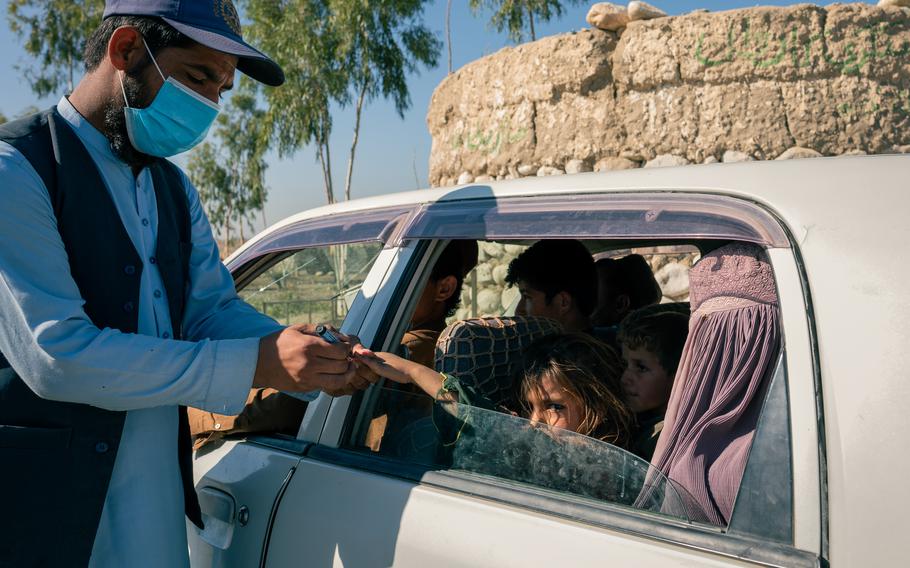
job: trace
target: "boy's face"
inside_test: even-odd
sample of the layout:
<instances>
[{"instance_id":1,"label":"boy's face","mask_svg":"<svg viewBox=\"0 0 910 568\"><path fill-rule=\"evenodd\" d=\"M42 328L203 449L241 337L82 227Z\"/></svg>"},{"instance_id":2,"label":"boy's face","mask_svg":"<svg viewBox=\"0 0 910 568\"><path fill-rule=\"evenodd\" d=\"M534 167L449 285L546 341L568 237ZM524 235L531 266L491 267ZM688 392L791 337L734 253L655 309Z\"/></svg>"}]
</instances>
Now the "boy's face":
<instances>
[{"instance_id":1,"label":"boy's face","mask_svg":"<svg viewBox=\"0 0 910 568\"><path fill-rule=\"evenodd\" d=\"M518 285L520 296L519 303L516 308L515 315L522 316L542 317L551 319L563 324L567 331L572 330L572 318L575 308L567 292L560 292L548 301L545 292L532 287L523 280L519 280Z\"/></svg>"},{"instance_id":2,"label":"boy's face","mask_svg":"<svg viewBox=\"0 0 910 568\"><path fill-rule=\"evenodd\" d=\"M520 295L520 299L515 311L516 315L521 316L547 317L553 319L559 319L559 315L555 307L551 302L547 302L545 293L529 286L523 279L518 282L518 288Z\"/></svg>"},{"instance_id":3,"label":"boy's face","mask_svg":"<svg viewBox=\"0 0 910 568\"><path fill-rule=\"evenodd\" d=\"M543 423L555 427L577 432L584 418L584 409L582 403L573 397L558 384L546 375L540 383L540 389L532 389L527 396L527 401L530 412L529 419L533 422Z\"/></svg>"},{"instance_id":4,"label":"boy's face","mask_svg":"<svg viewBox=\"0 0 910 568\"><path fill-rule=\"evenodd\" d=\"M627 403L633 412L638 413L658 409L664 411L669 400L673 379L661 365L656 354L643 347L636 349L631 349L622 344L622 353L626 368L622 376L622 385Z\"/></svg>"}]
</instances>

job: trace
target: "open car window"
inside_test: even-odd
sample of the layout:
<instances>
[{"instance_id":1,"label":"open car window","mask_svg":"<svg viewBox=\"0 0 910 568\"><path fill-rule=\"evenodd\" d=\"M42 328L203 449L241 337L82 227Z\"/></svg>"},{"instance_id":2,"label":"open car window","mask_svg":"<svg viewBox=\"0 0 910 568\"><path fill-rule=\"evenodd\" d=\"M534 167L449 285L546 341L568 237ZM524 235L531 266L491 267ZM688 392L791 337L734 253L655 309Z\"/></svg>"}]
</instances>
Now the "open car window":
<instances>
[{"instance_id":1,"label":"open car window","mask_svg":"<svg viewBox=\"0 0 910 568\"><path fill-rule=\"evenodd\" d=\"M599 523L605 510L618 511L644 536L672 532L671 527L690 526L698 536L676 535L673 540L691 544L709 537L718 550L736 549L742 537L769 544L768 552L797 545L805 551L811 526L797 527L795 479L808 484L810 470L773 466L794 460L791 408L779 389L786 389L786 367L779 367L774 396L766 397L774 369L763 364L761 385L751 391L749 418L763 419L747 425L751 437L736 455L738 470L717 484L723 510L708 503L698 481L718 472L698 472L698 459L681 450L685 440L657 455L656 463L669 479L663 477L643 458L654 459L658 439L682 439L675 423L664 437L664 415L639 412L632 440L615 446L577 434L540 429L519 416L464 406L442 413L432 396L383 381L332 408L326 430L343 452L355 452L362 468L388 473L558 516L572 507L572 517ZM642 192L495 197L483 195L417 205L384 242L406 262L395 264L394 293L382 311L371 309L371 350L392 352L460 380L473 375L477 387L491 383L507 389L513 361L521 361L521 351L540 336L531 322L518 349L493 350L467 333L462 341L450 341L455 326L497 327L473 319L488 318L506 327L524 325L529 299L525 299L519 316L513 317L518 291L507 282L510 262L539 240L579 240L595 260L641 254L661 289L660 303L673 303L672 310L690 310L690 270L704 255L726 246L741 245L750 250L776 251L784 271L771 275L771 288L785 283L792 295L790 237L775 215L759 204L731 196L711 195L661 188ZM454 240L477 242L477 261L463 280L458 306L445 319L414 316L438 263ZM618 327L602 322L582 331L617 350ZM788 334L778 326L780 342L768 335L770 360L777 362ZM688 390L685 408L702 409L695 394L709 390ZM480 377L478 369L488 366L511 370ZM703 287L715 285L705 273L698 273ZM491 338L514 343L512 332ZM441 475L409 477L416 469ZM628 527L613 516L607 526ZM686 416L686 424L700 423L698 416ZM454 421L462 425L454 429L444 423ZM796 440L804 450L809 439ZM709 375L696 380L713 384ZM695 498L680 487L690 488Z\"/></svg>"},{"instance_id":2,"label":"open car window","mask_svg":"<svg viewBox=\"0 0 910 568\"><path fill-rule=\"evenodd\" d=\"M372 266L382 249L382 242L365 242L348 244L321 246L302 249L288 255L245 284L238 293L242 299L264 313L287 325L317 322L328 323L340 327Z\"/></svg>"},{"instance_id":3,"label":"open car window","mask_svg":"<svg viewBox=\"0 0 910 568\"><path fill-rule=\"evenodd\" d=\"M351 415L345 448L436 470L442 470L486 481L493 487L512 486L575 502L579 499L657 514L661 518L704 526L704 515L692 496L645 461L616 446L575 433L541 428L518 416L459 405L442 414L431 397L416 391L404 392L396 385L377 385L361 397L358 412ZM741 491L729 521L719 528L724 532L781 544L793 544L793 469L769 465L791 461L789 406L779 395L786 378L776 380L773 401L759 406L772 408L759 426ZM615 239L584 238L582 242L595 259L620 257L630 254L642 254L661 288L663 302L689 302L689 271L705 252L723 245L670 232L651 240L641 239L619 242ZM517 293L505 280L509 262L533 244L536 239L484 239L478 240L478 263L465 279L459 310L446 323L484 316L512 316ZM459 353L448 353L436 342L435 360L421 363L449 372L439 357L460 357ZM395 351L407 325L403 323L393 332L387 350ZM482 345L475 344L467 350L479 361L486 361ZM413 297L401 303L402 323L407 321ZM447 241L440 241L424 262L427 272L436 258L432 255ZM445 426L454 419L461 427ZM422 286L415 284L415 298ZM767 484L773 484L775 491L766 490ZM776 376L786 372L779 366ZM400 354L416 360L400 350Z\"/></svg>"}]
</instances>

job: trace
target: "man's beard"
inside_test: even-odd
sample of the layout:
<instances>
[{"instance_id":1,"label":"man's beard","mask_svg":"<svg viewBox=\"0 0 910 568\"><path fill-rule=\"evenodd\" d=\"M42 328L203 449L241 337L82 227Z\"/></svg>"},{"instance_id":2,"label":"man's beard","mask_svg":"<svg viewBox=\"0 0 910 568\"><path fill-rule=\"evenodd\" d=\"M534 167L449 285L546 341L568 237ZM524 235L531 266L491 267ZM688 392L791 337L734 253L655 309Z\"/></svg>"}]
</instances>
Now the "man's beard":
<instances>
[{"instance_id":1,"label":"man's beard","mask_svg":"<svg viewBox=\"0 0 910 568\"><path fill-rule=\"evenodd\" d=\"M110 146L115 155L128 165L137 170L147 167L156 161L156 157L141 152L134 148L129 139L124 110L126 105L121 96L117 97L106 104L104 122L107 136L110 142ZM123 74L123 87L132 108L146 108L151 101L145 100L149 91L138 77L142 70Z\"/></svg>"}]
</instances>

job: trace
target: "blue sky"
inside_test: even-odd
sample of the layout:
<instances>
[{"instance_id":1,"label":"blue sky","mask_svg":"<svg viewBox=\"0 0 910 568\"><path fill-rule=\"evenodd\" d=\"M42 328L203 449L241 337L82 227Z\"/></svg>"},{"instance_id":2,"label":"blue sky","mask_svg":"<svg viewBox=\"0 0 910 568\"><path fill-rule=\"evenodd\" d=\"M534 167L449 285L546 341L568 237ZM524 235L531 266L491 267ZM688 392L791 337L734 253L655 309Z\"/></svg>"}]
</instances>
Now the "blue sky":
<instances>
[{"instance_id":1,"label":"blue sky","mask_svg":"<svg viewBox=\"0 0 910 568\"><path fill-rule=\"evenodd\" d=\"M427 107L433 91L446 74L446 58L444 50L438 68L424 71L410 78L412 106L403 119L396 114L392 105L378 100L365 108L352 185L353 198L363 197L426 187L431 140L425 122ZM291 158L282 159L270 154L267 181L270 191L266 214L269 224L295 212L324 204L321 174L312 148L304 148ZM511 44L507 37L492 30L487 25L488 15L473 16L466 0L454 0L452 17L453 65L455 70L467 63ZM10 32L5 20L0 26L0 44L12 47L0 50L0 67L5 85L0 91L0 112L13 117L31 104L45 109L55 103L59 95L37 101L15 68L16 64L28 66L29 62L20 46L22 41ZM353 131L353 110L335 109L331 151L337 195L342 194L347 155ZM671 14L682 14L701 7L714 11L761 5L790 5L796 2L777 0L760 2L737 0L686 0L669 2L651 1ZM591 3L566 8L563 18L536 26L539 37L586 28L585 15ZM426 9L425 20L429 28L443 38L446 0L434 0Z\"/></svg>"}]
</instances>

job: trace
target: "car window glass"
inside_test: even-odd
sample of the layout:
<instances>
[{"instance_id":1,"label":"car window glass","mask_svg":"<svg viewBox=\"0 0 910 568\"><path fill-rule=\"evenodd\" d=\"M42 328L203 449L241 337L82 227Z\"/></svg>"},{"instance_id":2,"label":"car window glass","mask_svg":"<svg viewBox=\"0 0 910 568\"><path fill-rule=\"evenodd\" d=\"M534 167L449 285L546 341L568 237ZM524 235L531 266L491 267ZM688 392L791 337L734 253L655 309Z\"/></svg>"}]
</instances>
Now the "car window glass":
<instances>
[{"instance_id":1,"label":"car window glass","mask_svg":"<svg viewBox=\"0 0 910 568\"><path fill-rule=\"evenodd\" d=\"M382 248L382 243L370 242L307 248L296 252L273 265L247 284L239 293L241 298L262 312L287 325L307 323L329 323L339 328L364 280Z\"/></svg>"},{"instance_id":2,"label":"car window glass","mask_svg":"<svg viewBox=\"0 0 910 568\"><path fill-rule=\"evenodd\" d=\"M412 209L411 205L387 208L373 209L327 215L318 215L297 221L285 221L279 228L271 230L251 241L235 254L229 261L232 270L268 253L348 243L357 243L376 241L384 244L391 240L408 218Z\"/></svg>"},{"instance_id":3,"label":"car window glass","mask_svg":"<svg viewBox=\"0 0 910 568\"><path fill-rule=\"evenodd\" d=\"M731 533L751 536L783 543L790 543L793 539L793 502L790 424L786 368L781 355L772 379L750 452L747 466L734 507L729 529ZM776 519L774 523L763 522L766 519Z\"/></svg>"},{"instance_id":4,"label":"car window glass","mask_svg":"<svg viewBox=\"0 0 910 568\"><path fill-rule=\"evenodd\" d=\"M617 504L687 520L686 492L651 467L649 463L614 445L570 431L541 424L508 413L450 402L428 402L421 397L418 403L407 405L410 399L418 395L393 387L387 396L413 409L412 421L399 430L386 434L379 453L436 469L496 479L520 486L532 487L550 492Z\"/></svg>"},{"instance_id":5,"label":"car window glass","mask_svg":"<svg viewBox=\"0 0 910 568\"><path fill-rule=\"evenodd\" d=\"M352 244L311 247L271 258L273 264L264 267L260 273L244 281L239 290L238 295L256 309L286 325L310 323L326 323L341 327L365 279L383 246L381 242L364 242ZM318 391L288 394L269 388L254 388L249 391L245 405L238 415L223 415L190 408L190 427L196 449L201 451L207 444L215 444L224 438L251 435L294 436L298 431L309 404L318 395Z\"/></svg>"}]
</instances>

